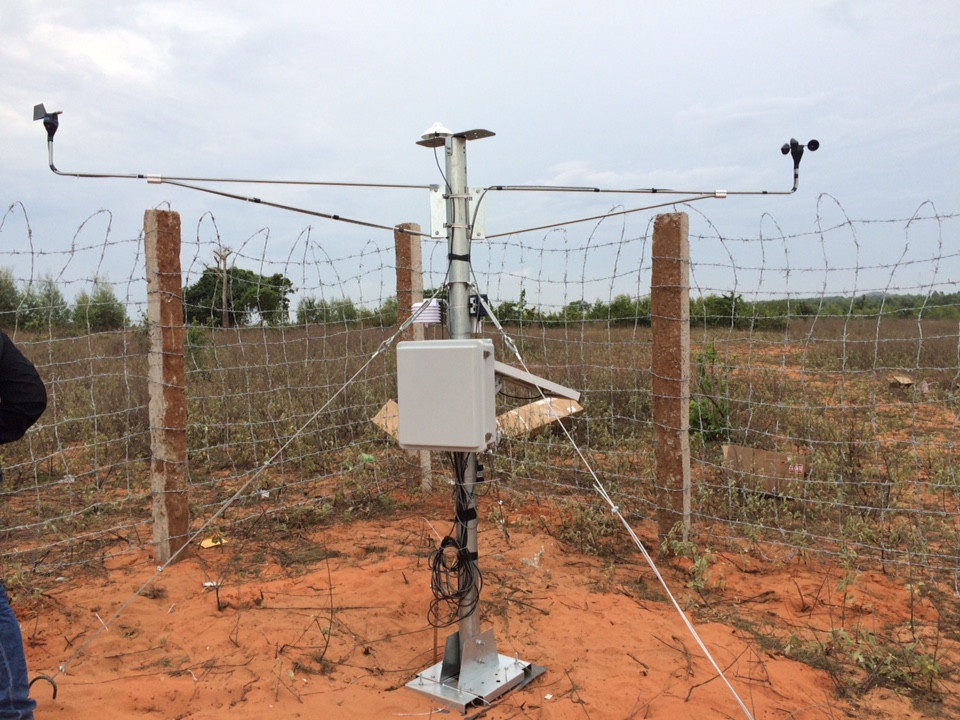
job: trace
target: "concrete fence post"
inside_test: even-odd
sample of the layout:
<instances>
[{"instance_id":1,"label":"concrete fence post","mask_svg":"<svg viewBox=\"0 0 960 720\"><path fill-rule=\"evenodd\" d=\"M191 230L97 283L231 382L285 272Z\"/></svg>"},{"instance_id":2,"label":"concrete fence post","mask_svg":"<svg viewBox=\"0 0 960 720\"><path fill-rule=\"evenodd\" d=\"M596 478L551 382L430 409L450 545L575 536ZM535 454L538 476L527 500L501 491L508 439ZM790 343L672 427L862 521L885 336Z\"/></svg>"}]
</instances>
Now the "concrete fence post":
<instances>
[{"instance_id":1,"label":"concrete fence post","mask_svg":"<svg viewBox=\"0 0 960 720\"><path fill-rule=\"evenodd\" d=\"M668 537L679 529L683 540L687 540L689 530L691 509L689 422L690 384L690 330L689 315L690 259L688 229L688 216L684 213L660 214L655 218L652 249L651 311L652 349L652 381L657 503L658 507L658 530L661 552Z\"/></svg>"},{"instance_id":2,"label":"concrete fence post","mask_svg":"<svg viewBox=\"0 0 960 720\"><path fill-rule=\"evenodd\" d=\"M412 315L412 305L423 301L423 281L420 225L415 223L404 223L396 226L395 233L396 272L397 280L397 323L401 325ZM427 493L432 490L432 465L430 452L422 450L410 453L418 456L420 467L420 488ZM424 328L422 324L415 323L402 335L401 340L424 340Z\"/></svg>"},{"instance_id":3,"label":"concrete fence post","mask_svg":"<svg viewBox=\"0 0 960 720\"><path fill-rule=\"evenodd\" d=\"M180 258L180 218L178 213L153 209L144 213L144 236L147 288L147 317L149 330L148 379L151 450L151 486L153 501L153 538L156 562L164 564L177 554L187 541L189 529L187 478L186 408L184 342L185 335Z\"/></svg>"}]
</instances>

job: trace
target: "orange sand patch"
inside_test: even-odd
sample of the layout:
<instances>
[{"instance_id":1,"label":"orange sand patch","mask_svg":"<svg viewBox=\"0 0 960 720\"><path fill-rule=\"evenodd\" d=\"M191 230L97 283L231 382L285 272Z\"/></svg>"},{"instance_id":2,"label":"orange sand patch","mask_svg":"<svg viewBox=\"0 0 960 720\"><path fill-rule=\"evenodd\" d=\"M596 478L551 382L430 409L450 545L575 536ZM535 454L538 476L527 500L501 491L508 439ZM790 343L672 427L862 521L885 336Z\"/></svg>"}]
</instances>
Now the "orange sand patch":
<instances>
[{"instance_id":1,"label":"orange sand patch","mask_svg":"<svg viewBox=\"0 0 960 720\"><path fill-rule=\"evenodd\" d=\"M56 676L57 699L44 682L33 685L40 718L113 720L140 717L186 720L285 718L452 718L460 715L403 686L440 657L448 630L436 631L425 622L430 593L427 554L450 525L440 508L406 512L401 517L327 527L276 546L242 545L237 539L195 554L159 573L147 551L112 558L101 575L78 575L51 582L40 597L19 607L31 671ZM510 719L740 718L745 716L664 597L648 567L635 554L621 564L576 554L527 522L510 528L509 540L493 523L481 522L481 566L484 576L482 628L494 627L499 651L544 666L547 672L524 688L511 691L492 707L468 709L467 717ZM862 698L840 699L832 675L799 662L761 641L763 633L827 642L831 628L878 632L905 620L911 591L880 573L863 573L841 592L839 570L814 563L774 566L752 558L715 556L702 594L685 587L690 575L679 562L662 568L684 607L690 608L699 632L754 717L802 720L845 717L918 718L925 715L891 690L873 689ZM935 623L937 608L914 597L913 610L928 624ZM946 692L946 717L957 711L956 692ZM944 662L957 662L956 645L943 644ZM153 577L145 593L134 594Z\"/></svg>"}]
</instances>

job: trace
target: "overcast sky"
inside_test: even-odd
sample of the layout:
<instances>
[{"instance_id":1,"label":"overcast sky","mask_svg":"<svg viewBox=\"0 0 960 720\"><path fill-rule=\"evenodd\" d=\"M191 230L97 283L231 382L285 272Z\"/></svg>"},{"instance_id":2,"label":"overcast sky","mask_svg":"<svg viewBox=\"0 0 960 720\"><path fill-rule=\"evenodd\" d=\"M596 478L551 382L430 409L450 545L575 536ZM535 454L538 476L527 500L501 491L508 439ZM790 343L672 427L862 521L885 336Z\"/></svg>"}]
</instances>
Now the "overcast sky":
<instances>
[{"instance_id":1,"label":"overcast sky","mask_svg":"<svg viewBox=\"0 0 960 720\"><path fill-rule=\"evenodd\" d=\"M345 256L353 244L392 242L390 232L371 231L142 181L57 178L47 167L45 132L31 114L35 103L63 112L54 161L64 171L428 184L441 182L433 153L414 143L436 120L455 131L486 127L497 135L468 145L469 185L540 184L782 191L792 185L792 163L779 152L784 141L818 139L822 149L803 156L799 192L789 197L751 197L704 201L695 207L726 237L755 237L771 216L785 234L813 231L827 193L831 222L843 216L870 220L907 219L927 200L942 214L960 213L960 4L950 1L829 0L733 2L361 2L164 1L118 2L4 0L0 7L0 211L21 202L29 218L34 254L68 250L78 226L99 209L109 209L113 239L137 238L145 209L167 203L183 216L184 234L197 236L200 217L212 212L225 244L235 248L263 228L269 228L271 251L281 256L306 226L332 257ZM430 227L427 191L259 188L244 193L387 225L411 220ZM486 233L498 233L646 202L641 198L495 195L486 200ZM829 263L898 262L906 236L901 223L887 236L859 237L859 256L839 247ZM26 234L18 205L0 231L0 265L19 264ZM84 232L103 240L106 218L99 215ZM643 233L652 211L631 219L630 232ZM804 265L802 243L788 250L792 262ZM44 256L19 272L42 273ZM49 272L60 273L65 260L55 254ZM100 258L95 271L109 275L111 261ZM809 262L824 264L822 247ZM943 240L955 253L956 235Z\"/></svg>"}]
</instances>

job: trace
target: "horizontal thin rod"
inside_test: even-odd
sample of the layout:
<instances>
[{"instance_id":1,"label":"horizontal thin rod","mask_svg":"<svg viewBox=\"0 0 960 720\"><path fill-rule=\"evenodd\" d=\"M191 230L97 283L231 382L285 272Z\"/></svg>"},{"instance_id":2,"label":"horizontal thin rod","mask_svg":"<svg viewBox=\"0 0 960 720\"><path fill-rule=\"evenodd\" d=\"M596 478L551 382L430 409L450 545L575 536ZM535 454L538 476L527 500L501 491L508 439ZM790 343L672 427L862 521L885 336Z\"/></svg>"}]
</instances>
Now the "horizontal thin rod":
<instances>
[{"instance_id":1,"label":"horizontal thin rod","mask_svg":"<svg viewBox=\"0 0 960 720\"><path fill-rule=\"evenodd\" d=\"M555 186L533 185L529 186L517 185L494 185L485 189L490 191L529 192L552 192L614 194L661 194L694 195L720 197L731 195L786 195L793 194L797 188L781 191L759 190L715 190L711 191L699 190L685 190L662 188L645 188L625 189L569 186Z\"/></svg>"},{"instance_id":2,"label":"horizontal thin rod","mask_svg":"<svg viewBox=\"0 0 960 720\"><path fill-rule=\"evenodd\" d=\"M392 226L375 223L349 218L334 214L325 213L295 206L272 202L255 197L251 197L186 183L162 177L158 182L175 186L199 191L223 197L266 206L311 216L370 228L394 231L399 230L408 234L423 237L431 237L429 233L415 232L408 229L400 228L396 225Z\"/></svg>"},{"instance_id":3,"label":"horizontal thin rod","mask_svg":"<svg viewBox=\"0 0 960 720\"><path fill-rule=\"evenodd\" d=\"M69 177L109 179L143 179L152 182L165 182L170 181L187 182L277 185L337 187L429 190L434 186L426 185L373 183L269 179L225 178L177 176L164 176L156 174L149 174L131 173L127 174L109 173L83 173L62 171L57 168L53 161L53 142L48 140L48 156L50 169L56 174Z\"/></svg>"},{"instance_id":4,"label":"horizontal thin rod","mask_svg":"<svg viewBox=\"0 0 960 720\"><path fill-rule=\"evenodd\" d=\"M169 180L187 182L228 183L238 183L272 185L320 186L331 187L402 189L430 190L433 186L427 185L345 182L323 181L284 180L225 178L179 177L160 176L161 181Z\"/></svg>"},{"instance_id":5,"label":"horizontal thin rod","mask_svg":"<svg viewBox=\"0 0 960 720\"><path fill-rule=\"evenodd\" d=\"M548 229L592 221L597 221L612 217L621 216L667 206L690 203L698 200L715 198L715 194L702 194L693 197L685 198L632 209L611 212L603 214L533 227L495 234L489 234L485 236L487 240L503 237Z\"/></svg>"}]
</instances>

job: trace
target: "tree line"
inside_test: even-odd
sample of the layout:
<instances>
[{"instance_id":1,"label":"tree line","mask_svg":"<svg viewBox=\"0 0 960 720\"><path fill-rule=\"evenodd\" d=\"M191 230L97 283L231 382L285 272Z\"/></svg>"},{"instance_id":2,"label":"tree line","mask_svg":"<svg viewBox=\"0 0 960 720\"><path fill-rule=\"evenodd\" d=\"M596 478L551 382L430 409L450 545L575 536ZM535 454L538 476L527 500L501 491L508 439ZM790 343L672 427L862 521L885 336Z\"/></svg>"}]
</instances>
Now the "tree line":
<instances>
[{"instance_id":1,"label":"tree line","mask_svg":"<svg viewBox=\"0 0 960 720\"><path fill-rule=\"evenodd\" d=\"M741 295L732 291L724 294L712 294L690 299L690 321L693 326L727 327L735 329L784 329L790 321L829 317L848 317L875 318L879 317L941 319L960 320L960 292L952 293L934 292L928 295L875 293L852 296L836 296L795 299L782 298L752 301L745 300ZM522 290L519 300L503 302L496 306L495 314L501 323L528 323L551 324L570 322L598 322L647 326L651 323L651 296L632 297L626 294L617 295L610 302L575 300L554 311L547 311L527 304Z\"/></svg>"},{"instance_id":2,"label":"tree line","mask_svg":"<svg viewBox=\"0 0 960 720\"><path fill-rule=\"evenodd\" d=\"M129 324L125 306L117 297L112 287L101 279L95 278L87 289L80 290L73 303L68 303L53 277L46 276L34 283L18 285L9 269L0 269L0 327L10 328L15 327L38 332L56 328L61 329L70 328L87 332L96 332L122 328Z\"/></svg>"},{"instance_id":3,"label":"tree line","mask_svg":"<svg viewBox=\"0 0 960 720\"><path fill-rule=\"evenodd\" d=\"M290 296L296 291L291 280L280 273L264 276L243 268L206 268L196 282L183 288L186 325L218 327L330 324L394 326L398 320L397 298L389 297L377 308L364 307L345 297L302 296L291 322ZM924 295L874 293L858 295L748 301L734 291L690 299L690 320L692 325L744 329L784 329L791 320L819 317L886 317L960 320L960 294L937 291ZM10 270L0 268L0 327L15 327L36 331L63 327L85 332L114 330L130 325L126 309L109 284L97 277L69 303L51 276L19 287ZM517 300L507 300L491 306L500 323L508 324L553 324L593 322L646 326L650 324L651 296L616 295L611 301L578 299L551 310L529 304L522 289ZM425 296L446 300L446 290L425 290Z\"/></svg>"}]
</instances>

